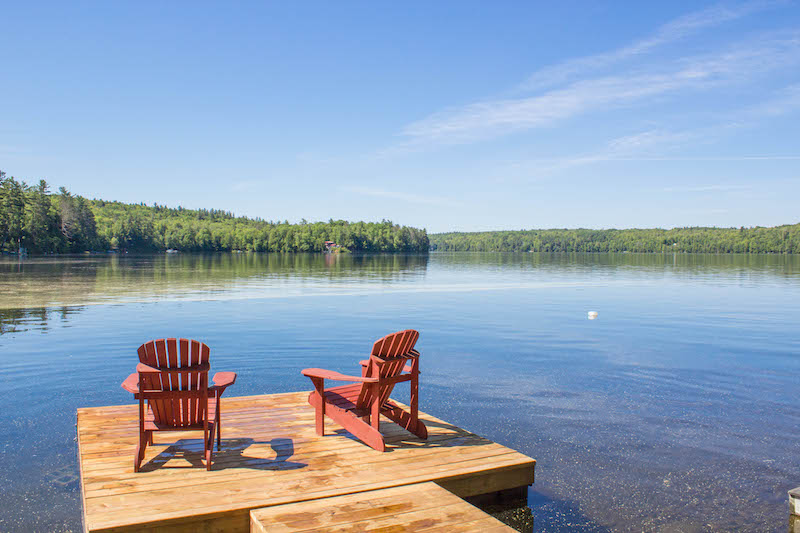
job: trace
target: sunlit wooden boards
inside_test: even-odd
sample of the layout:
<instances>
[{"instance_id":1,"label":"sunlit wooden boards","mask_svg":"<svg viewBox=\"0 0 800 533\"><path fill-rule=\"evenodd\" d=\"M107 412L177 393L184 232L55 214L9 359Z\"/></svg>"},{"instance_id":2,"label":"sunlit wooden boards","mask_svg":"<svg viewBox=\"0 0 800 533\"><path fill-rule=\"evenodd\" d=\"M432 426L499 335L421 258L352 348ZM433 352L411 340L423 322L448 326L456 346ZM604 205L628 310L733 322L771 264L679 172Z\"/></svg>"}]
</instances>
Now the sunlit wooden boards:
<instances>
[{"instance_id":1,"label":"sunlit wooden boards","mask_svg":"<svg viewBox=\"0 0 800 533\"><path fill-rule=\"evenodd\" d=\"M426 482L346 495L257 509L250 512L251 533L329 532L350 533L367 531L444 532L482 532L511 533L516 531L432 482Z\"/></svg>"},{"instance_id":2,"label":"sunlit wooden boards","mask_svg":"<svg viewBox=\"0 0 800 533\"><path fill-rule=\"evenodd\" d=\"M392 423L382 422L381 430L387 437L387 451L382 453L370 449L330 421L325 437L318 437L314 430L314 412L307 402L307 393L293 393L221 399L222 450L214 453L213 469L207 472L201 465L202 434L157 432L154 445L148 447L141 473L133 473L133 458L137 435L137 407L133 405L79 409L77 426L85 530L92 532L168 531L249 532L252 509L432 481L462 497L488 493L533 483L535 460L427 414L419 415L429 429L428 441L422 441Z\"/></svg>"}]
</instances>

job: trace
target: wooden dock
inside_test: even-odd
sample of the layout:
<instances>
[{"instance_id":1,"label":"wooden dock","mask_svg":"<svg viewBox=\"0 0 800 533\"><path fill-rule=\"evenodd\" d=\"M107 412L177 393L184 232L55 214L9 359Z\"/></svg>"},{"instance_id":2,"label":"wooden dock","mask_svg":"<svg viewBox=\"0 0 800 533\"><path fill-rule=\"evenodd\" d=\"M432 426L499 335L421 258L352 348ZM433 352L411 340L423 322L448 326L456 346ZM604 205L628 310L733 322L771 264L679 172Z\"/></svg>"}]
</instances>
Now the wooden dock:
<instances>
[{"instance_id":1,"label":"wooden dock","mask_svg":"<svg viewBox=\"0 0 800 533\"><path fill-rule=\"evenodd\" d=\"M307 392L222 399L222 450L215 453L211 472L201 467L202 437L189 432L155 433L155 445L148 447L141 473L133 473L133 458L137 437L137 405L79 409L77 427L85 530L90 532L177 531L250 532L250 510L433 481L458 496L466 497L530 485L533 481L535 460L427 414L419 413L430 433L426 442L383 419L381 430L387 437L387 452L373 451L329 420L326 437L317 437L314 428L314 412L307 402Z\"/></svg>"}]
</instances>

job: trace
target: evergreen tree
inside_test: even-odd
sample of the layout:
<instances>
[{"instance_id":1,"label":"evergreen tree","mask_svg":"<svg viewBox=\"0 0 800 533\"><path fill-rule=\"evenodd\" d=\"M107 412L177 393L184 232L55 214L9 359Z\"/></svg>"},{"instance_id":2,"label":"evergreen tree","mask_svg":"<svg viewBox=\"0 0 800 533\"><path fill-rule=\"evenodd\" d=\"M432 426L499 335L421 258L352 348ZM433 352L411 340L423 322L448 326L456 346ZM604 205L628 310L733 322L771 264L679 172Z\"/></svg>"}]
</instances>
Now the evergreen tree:
<instances>
[{"instance_id":1,"label":"evergreen tree","mask_svg":"<svg viewBox=\"0 0 800 533\"><path fill-rule=\"evenodd\" d=\"M25 195L26 185L17 181L13 177L7 178L3 171L0 183L0 221L2 241L0 241L0 250L7 242L15 252L21 247L22 240L25 234L25 221L26 199Z\"/></svg>"},{"instance_id":2,"label":"evergreen tree","mask_svg":"<svg viewBox=\"0 0 800 533\"><path fill-rule=\"evenodd\" d=\"M40 180L38 185L28 190L26 205L26 216L25 221L26 245L34 251L41 252L53 252L59 250L60 235L57 218L52 205L49 194L49 188L45 180Z\"/></svg>"},{"instance_id":3,"label":"evergreen tree","mask_svg":"<svg viewBox=\"0 0 800 533\"><path fill-rule=\"evenodd\" d=\"M95 249L100 244L98 241L97 226L93 211L85 198L76 196L74 206L78 228L78 240L79 248L85 250Z\"/></svg>"}]
</instances>

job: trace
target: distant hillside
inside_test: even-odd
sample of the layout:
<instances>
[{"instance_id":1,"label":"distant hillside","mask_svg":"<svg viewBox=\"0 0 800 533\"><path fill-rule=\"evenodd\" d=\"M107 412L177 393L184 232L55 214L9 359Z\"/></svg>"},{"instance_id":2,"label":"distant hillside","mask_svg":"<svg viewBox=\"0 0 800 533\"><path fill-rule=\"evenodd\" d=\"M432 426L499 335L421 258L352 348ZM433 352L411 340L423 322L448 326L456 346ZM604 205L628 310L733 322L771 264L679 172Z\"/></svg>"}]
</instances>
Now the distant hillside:
<instances>
[{"instance_id":1,"label":"distant hillside","mask_svg":"<svg viewBox=\"0 0 800 533\"><path fill-rule=\"evenodd\" d=\"M734 253L800 253L800 224L773 227L737 228L716 228L696 227L669 229L627 229L623 230L559 229L458 233L429 234L431 250L449 251L556 252L627 252Z\"/></svg>"},{"instance_id":2,"label":"distant hillside","mask_svg":"<svg viewBox=\"0 0 800 533\"><path fill-rule=\"evenodd\" d=\"M35 186L30 186L0 172L0 250L16 251L20 245L33 253L61 253L116 249L135 251L162 251L169 248L185 251L217 251L304 252L324 251L326 241L333 241L340 245L339 251L364 252L428 252L429 243L426 231L385 221L379 223L335 221L293 224L238 217L231 213L217 210L173 208L87 199L73 195L63 188L56 194L51 194L44 179Z\"/></svg>"}]
</instances>

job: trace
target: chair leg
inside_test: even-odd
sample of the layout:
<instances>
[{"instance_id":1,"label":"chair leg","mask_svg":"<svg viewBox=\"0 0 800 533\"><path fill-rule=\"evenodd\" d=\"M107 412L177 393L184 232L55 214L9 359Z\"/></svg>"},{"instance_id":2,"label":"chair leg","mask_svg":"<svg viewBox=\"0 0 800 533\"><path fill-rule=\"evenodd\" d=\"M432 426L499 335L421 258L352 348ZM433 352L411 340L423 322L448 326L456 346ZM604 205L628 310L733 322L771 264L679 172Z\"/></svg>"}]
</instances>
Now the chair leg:
<instances>
[{"instance_id":1,"label":"chair leg","mask_svg":"<svg viewBox=\"0 0 800 533\"><path fill-rule=\"evenodd\" d=\"M372 428L379 432L380 430L380 406L381 408L377 393L372 402L370 416L370 424Z\"/></svg>"},{"instance_id":2,"label":"chair leg","mask_svg":"<svg viewBox=\"0 0 800 533\"><path fill-rule=\"evenodd\" d=\"M312 377L311 380L314 385L315 389L309 396L309 402L315 409L315 428L318 436L324 436L324 418L326 410L324 395L324 380L319 378Z\"/></svg>"},{"instance_id":3,"label":"chair leg","mask_svg":"<svg viewBox=\"0 0 800 533\"><path fill-rule=\"evenodd\" d=\"M139 437L139 441L137 445L135 454L134 463L134 472L139 472L145 453L145 449L147 445L147 437L146 433L140 433Z\"/></svg>"},{"instance_id":4,"label":"chair leg","mask_svg":"<svg viewBox=\"0 0 800 533\"><path fill-rule=\"evenodd\" d=\"M415 374L410 382L410 398L411 418L416 422L418 418L419 391L418 376Z\"/></svg>"},{"instance_id":5,"label":"chair leg","mask_svg":"<svg viewBox=\"0 0 800 533\"><path fill-rule=\"evenodd\" d=\"M154 441L153 440L153 431L149 431L147 432L148 438L148 443L149 445L153 445Z\"/></svg>"},{"instance_id":6,"label":"chair leg","mask_svg":"<svg viewBox=\"0 0 800 533\"><path fill-rule=\"evenodd\" d=\"M213 452L214 440L216 428L212 428L204 437L204 447L206 466L206 470L210 472L212 463L211 461Z\"/></svg>"},{"instance_id":7,"label":"chair leg","mask_svg":"<svg viewBox=\"0 0 800 533\"><path fill-rule=\"evenodd\" d=\"M215 419L214 421L216 433L217 450L218 452L221 448L221 406L220 404L221 400L220 396L222 392L217 392L215 399L216 404L215 415ZM213 444L213 434L212 436L212 446Z\"/></svg>"},{"instance_id":8,"label":"chair leg","mask_svg":"<svg viewBox=\"0 0 800 533\"><path fill-rule=\"evenodd\" d=\"M139 402L139 437L134 460L134 472L139 472L142 461L144 457L145 448L148 442L147 432L145 429L144 421L145 417L145 405L144 400L140 395Z\"/></svg>"},{"instance_id":9,"label":"chair leg","mask_svg":"<svg viewBox=\"0 0 800 533\"><path fill-rule=\"evenodd\" d=\"M348 412L331 405L328 411L330 418L336 422L353 435L372 448L381 452L385 451L385 440L379 431L370 424L364 421L359 417L355 416L352 412Z\"/></svg>"},{"instance_id":10,"label":"chair leg","mask_svg":"<svg viewBox=\"0 0 800 533\"><path fill-rule=\"evenodd\" d=\"M315 424L316 432L318 436L324 436L324 428L325 406L325 402L323 398L319 393L315 391L315 400L316 404L315 409Z\"/></svg>"}]
</instances>

